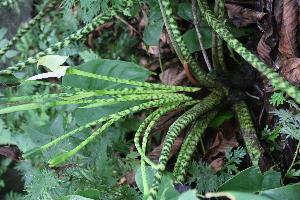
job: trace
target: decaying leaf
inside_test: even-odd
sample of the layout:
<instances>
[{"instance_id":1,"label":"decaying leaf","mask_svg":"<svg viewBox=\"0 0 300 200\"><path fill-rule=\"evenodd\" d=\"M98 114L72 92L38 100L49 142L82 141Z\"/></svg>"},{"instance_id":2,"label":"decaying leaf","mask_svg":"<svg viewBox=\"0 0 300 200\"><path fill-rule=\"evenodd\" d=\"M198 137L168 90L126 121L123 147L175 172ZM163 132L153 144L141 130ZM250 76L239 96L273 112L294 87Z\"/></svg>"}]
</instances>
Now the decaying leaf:
<instances>
[{"instance_id":1,"label":"decaying leaf","mask_svg":"<svg viewBox=\"0 0 300 200\"><path fill-rule=\"evenodd\" d=\"M280 34L279 51L285 56L289 58L297 57L298 55L297 51L296 36L297 29L298 11L298 7L296 1L290 0L283 0L282 9L282 20L281 25L279 29L280 30ZM277 11L278 16L280 16L280 11ZM279 8L276 9L279 10Z\"/></svg>"},{"instance_id":2,"label":"decaying leaf","mask_svg":"<svg viewBox=\"0 0 300 200\"><path fill-rule=\"evenodd\" d=\"M292 84L295 85L299 86L300 84L300 58L291 58L287 60L286 59L283 63L283 66L280 72L281 75Z\"/></svg>"},{"instance_id":3,"label":"decaying leaf","mask_svg":"<svg viewBox=\"0 0 300 200\"><path fill-rule=\"evenodd\" d=\"M266 42L267 35L265 33L260 40L260 42L258 44L257 49L259 56L259 57L263 62L269 66L269 67L274 68L275 65L274 62L270 56L271 50L271 48Z\"/></svg>"},{"instance_id":4,"label":"decaying leaf","mask_svg":"<svg viewBox=\"0 0 300 200\"><path fill-rule=\"evenodd\" d=\"M0 147L0 154L1 154L13 160L20 161L20 160L24 160L24 158L22 156L23 152L17 147L3 146L4 147Z\"/></svg>"},{"instance_id":5,"label":"decaying leaf","mask_svg":"<svg viewBox=\"0 0 300 200\"><path fill-rule=\"evenodd\" d=\"M261 20L264 15L266 15L266 13L257 11L251 9L245 8L241 6L230 4L225 4L225 5L228 9L228 15L234 25L238 27L244 27L252 23L256 23L260 20Z\"/></svg>"},{"instance_id":6,"label":"decaying leaf","mask_svg":"<svg viewBox=\"0 0 300 200\"><path fill-rule=\"evenodd\" d=\"M149 158L153 163L158 164L158 162L161 152L163 145L163 143L161 144L154 149L153 151L148 154L147 153L147 157L149 157ZM183 144L183 139L182 137L178 137L175 141L170 152L169 158L173 156L181 146L182 142Z\"/></svg>"},{"instance_id":7,"label":"decaying leaf","mask_svg":"<svg viewBox=\"0 0 300 200\"><path fill-rule=\"evenodd\" d=\"M204 161L208 161L210 160L218 154L220 153L224 153L228 148L229 147L238 147L238 143L235 136L226 139L221 132L218 132L216 136L214 144L209 148L207 150L202 160Z\"/></svg>"},{"instance_id":8,"label":"decaying leaf","mask_svg":"<svg viewBox=\"0 0 300 200\"><path fill-rule=\"evenodd\" d=\"M221 157L216 159L209 165L211 166L213 171L220 171L224 165L225 161L225 156L223 156Z\"/></svg>"},{"instance_id":9,"label":"decaying leaf","mask_svg":"<svg viewBox=\"0 0 300 200\"><path fill-rule=\"evenodd\" d=\"M180 85L187 77L185 72L182 68L176 67L178 68L172 68L168 69L159 75L160 78L163 84L168 85Z\"/></svg>"}]
</instances>

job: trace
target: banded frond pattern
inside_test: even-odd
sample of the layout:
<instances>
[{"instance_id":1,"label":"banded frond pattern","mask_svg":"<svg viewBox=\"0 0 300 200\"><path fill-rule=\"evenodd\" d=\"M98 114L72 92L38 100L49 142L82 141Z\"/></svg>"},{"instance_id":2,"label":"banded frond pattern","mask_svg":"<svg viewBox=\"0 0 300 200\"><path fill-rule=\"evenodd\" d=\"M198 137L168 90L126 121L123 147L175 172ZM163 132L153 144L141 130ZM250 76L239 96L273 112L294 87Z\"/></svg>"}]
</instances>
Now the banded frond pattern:
<instances>
[{"instance_id":1,"label":"banded frond pattern","mask_svg":"<svg viewBox=\"0 0 300 200\"><path fill-rule=\"evenodd\" d=\"M202 85L208 87L214 87L217 83L215 82L209 77L205 74L197 64L195 60L191 55L183 40L183 39L179 31L179 29L174 17L172 11L169 0L158 0L166 28L170 38L173 46L182 64L184 64L184 60L188 63L191 68L191 70L195 77L198 82Z\"/></svg>"},{"instance_id":2,"label":"banded frond pattern","mask_svg":"<svg viewBox=\"0 0 300 200\"><path fill-rule=\"evenodd\" d=\"M202 13L205 18L209 24L228 44L230 46L248 62L271 81L273 85L286 92L292 97L299 103L300 103L300 93L298 89L287 81L277 73L271 69L264 63L261 61L253 54L247 49L228 31L215 17L207 4L208 3L204 0L198 0L198 3L200 7Z\"/></svg>"},{"instance_id":3,"label":"banded frond pattern","mask_svg":"<svg viewBox=\"0 0 300 200\"><path fill-rule=\"evenodd\" d=\"M206 101L205 107L203 106L204 104L203 100L202 100L181 116L170 126L169 130L165 139L157 167L157 170L154 176L154 177L148 198L148 200L154 200L156 197L160 183L162 178L163 172L165 169L169 154L174 143L180 131L181 131L190 123L195 120L198 116L211 110L215 108L215 101L213 101L213 99L218 98L215 93L211 93L207 98L211 98L212 101Z\"/></svg>"},{"instance_id":4,"label":"banded frond pattern","mask_svg":"<svg viewBox=\"0 0 300 200\"><path fill-rule=\"evenodd\" d=\"M5 47L0 50L0 59L18 40L24 35L35 25L39 23L44 16L51 11L51 9L58 5L59 1L57 0L50 0L49 2L43 10L28 23L25 27L21 29L17 35L13 37Z\"/></svg>"},{"instance_id":5,"label":"banded frond pattern","mask_svg":"<svg viewBox=\"0 0 300 200\"><path fill-rule=\"evenodd\" d=\"M114 12L113 11L111 12L106 12L105 14L101 14L96 17L92 22L81 29L72 34L68 37L46 49L43 51L38 53L32 57L28 58L26 61L18 63L4 70L0 71L0 74L9 74L16 71L20 70L27 66L27 65L35 63L42 57L49 54L53 54L71 43L77 40L78 40L86 34L93 30L101 24L108 20L112 17Z\"/></svg>"},{"instance_id":6,"label":"banded frond pattern","mask_svg":"<svg viewBox=\"0 0 300 200\"><path fill-rule=\"evenodd\" d=\"M198 100L193 100L180 105L176 104L169 106L163 105L165 106L158 109L149 115L143 122L140 126L135 135L134 141L137 149L143 160L153 167L155 169L156 169L156 165L146 156L145 151L146 146L148 139L149 134L152 128L155 123L161 116L170 111L176 109L184 107L195 104L199 102ZM142 133L144 133L142 143L142 147L140 144L140 137Z\"/></svg>"},{"instance_id":7,"label":"banded frond pattern","mask_svg":"<svg viewBox=\"0 0 300 200\"><path fill-rule=\"evenodd\" d=\"M235 103L233 107L233 108L236 113L240 126L241 134L245 143L246 148L252 162L253 166L258 166L258 162L261 156L263 156L262 148L257 138L256 131L253 124L249 111L245 102L244 101L240 101L236 103Z\"/></svg>"},{"instance_id":8,"label":"banded frond pattern","mask_svg":"<svg viewBox=\"0 0 300 200\"><path fill-rule=\"evenodd\" d=\"M110 81L115 82L122 83L130 85L136 85L142 87L148 87L154 89L169 90L167 89L173 90L190 92L194 92L200 90L200 88L191 87L175 86L159 84L143 82L136 81L130 80L122 79L95 74L83 71L78 70L74 68L68 68L67 70L67 74L71 74L80 75L93 78Z\"/></svg>"},{"instance_id":9,"label":"banded frond pattern","mask_svg":"<svg viewBox=\"0 0 300 200\"><path fill-rule=\"evenodd\" d=\"M99 119L89 123L61 136L60 137L45 145L41 147L40 146L41 151L45 150L46 149L60 141L76 133L99 123L105 121L118 118L123 117L133 112L136 112L144 109L156 107L160 107L162 105L171 105L175 103L185 102L187 98L180 97L177 97L173 98L161 99L143 103L139 105L135 106L132 107L114 114ZM25 155L22 156L25 158L29 158L33 155L29 154Z\"/></svg>"},{"instance_id":10,"label":"banded frond pattern","mask_svg":"<svg viewBox=\"0 0 300 200\"><path fill-rule=\"evenodd\" d=\"M186 173L186 169L188 165L192 155L201 137L201 135L205 130L212 119L217 115L218 111L219 110L213 110L209 112L200 117L192 128L187 137L182 145L175 165L173 173L174 176L178 182L183 182L185 178Z\"/></svg>"}]
</instances>

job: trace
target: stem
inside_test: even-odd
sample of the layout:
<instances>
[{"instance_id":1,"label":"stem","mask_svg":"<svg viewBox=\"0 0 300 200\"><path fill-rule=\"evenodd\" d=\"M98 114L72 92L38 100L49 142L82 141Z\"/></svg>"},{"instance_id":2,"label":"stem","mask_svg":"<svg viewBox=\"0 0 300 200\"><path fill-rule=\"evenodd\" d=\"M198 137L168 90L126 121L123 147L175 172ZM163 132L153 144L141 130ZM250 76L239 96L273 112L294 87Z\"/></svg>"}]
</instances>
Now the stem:
<instances>
[{"instance_id":1,"label":"stem","mask_svg":"<svg viewBox=\"0 0 300 200\"><path fill-rule=\"evenodd\" d=\"M68 68L67 70L67 74L71 74L80 75L93 78L104 80L121 83L133 85L136 85L142 87L148 87L154 89L161 89L166 90L171 89L179 91L194 92L200 90L200 88L189 87L177 86L166 85L151 83L135 81L110 77L102 75L99 75L83 71L75 69L76 68Z\"/></svg>"}]
</instances>

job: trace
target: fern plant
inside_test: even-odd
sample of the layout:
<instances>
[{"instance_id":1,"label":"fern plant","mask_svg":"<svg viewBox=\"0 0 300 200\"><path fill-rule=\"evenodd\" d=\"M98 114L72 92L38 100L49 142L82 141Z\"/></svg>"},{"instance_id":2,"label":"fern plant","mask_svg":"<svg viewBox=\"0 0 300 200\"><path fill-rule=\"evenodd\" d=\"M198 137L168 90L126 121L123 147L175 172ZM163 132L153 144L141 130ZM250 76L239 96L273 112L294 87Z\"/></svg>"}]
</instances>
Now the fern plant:
<instances>
[{"instance_id":1,"label":"fern plant","mask_svg":"<svg viewBox=\"0 0 300 200\"><path fill-rule=\"evenodd\" d=\"M158 108L146 118L145 118L135 133L134 140L135 146L141 158L140 173L140 189L143 193L144 198L152 199L159 198L168 198L158 191L162 181L167 185L167 189L171 191L172 197L178 197L178 193L172 186L171 182L179 183L184 181L188 164L202 133L219 112L225 106L233 104L233 110L240 125L241 132L252 164L258 166L263 153L262 148L257 138L251 117L245 101L239 99L242 94L242 90L228 88L209 76L197 63L184 43L173 15L170 2L166 0L159 0L159 9L168 31L171 42L188 74L189 68L196 80L207 92L204 98L198 99L192 98L190 94L199 91L199 87L191 87L171 86L144 82L147 76L151 73L132 63L101 59L95 59L95 54L85 51L81 52L81 57L90 61L78 66L75 61L67 57L49 55L61 50L71 43L77 41L100 25L109 20L119 12L131 16L135 9L130 8L140 3L133 1L111 1L109 7L105 1L101 2L102 12L98 16L99 5L92 1L82 1L64 0L64 4L67 11L72 7L81 6L82 9L78 8L80 18L89 23L83 27L62 40L56 41L47 48L43 42L40 46L41 51L35 55L0 72L2 74L11 74L33 64L43 65L52 71L25 79L15 74L11 76L0 76L0 82L6 84L37 84L59 88L60 92L19 96L7 95L1 99L4 108L0 109L0 114L28 111L35 109L46 111L55 107L79 105L75 115L78 126L63 128L48 124L42 127L53 132L44 140L32 137L36 147L24 152L23 157L27 159L35 159L43 154L48 163L47 168L59 172L65 170L66 166L83 167L78 164L87 160L92 155L85 152L86 148L91 150L101 135L100 147L95 147L101 157L96 163L91 162L95 169L88 168L88 172L99 173L103 176L96 193L102 195L106 198L119 197L123 190L127 191L123 187L113 190L117 180L111 172L115 170L110 158L105 152L109 151L109 142L105 136L105 131L113 130L112 126L117 126L118 120L132 113L151 108ZM198 0L199 7L209 24L217 32L243 57L264 74L276 85L299 101L299 91L280 76L267 67L237 41L224 26L220 16L221 23L213 15L205 1ZM158 163L156 164L146 156L149 136L151 129L159 118L169 111L189 106L193 106L171 125L164 141ZM60 198L66 191L62 188L55 190L50 189L59 185L54 180L54 173L45 170L37 174L28 190L31 194L30 198ZM213 190L234 173L238 171L235 165L240 162L240 158L246 154L242 149L236 149L233 154L226 152L227 162L223 169L227 172L218 176L214 173L209 173L213 184L208 187L199 186L199 190L204 192ZM173 172L173 177L165 172L169 154L174 143L180 132L195 121L180 150ZM68 188L73 195L83 194L85 191L75 191L76 181L87 181L92 187L87 189L95 188L93 177L82 169L69 177L77 180ZM222 42L216 42L212 50L218 54L214 62L216 75L228 74L227 66L222 65L223 54L221 50ZM162 28L162 23L155 27L154 22L161 19L156 7L151 10L151 15L146 32L150 34L153 29L159 32ZM296 139L297 134L290 133L299 125L296 117L293 121L283 121L291 126L290 130L283 130ZM50 77L63 77L62 85L35 80ZM48 192L37 190L41 175L47 177L47 182L42 185ZM194 164L194 169L207 171L207 166ZM43 135L42 131L27 127L27 131ZM49 0L45 8L54 8L53 4L56 0ZM58 115L53 124L64 122L63 117ZM158 41L156 37L147 43L154 43ZM98 169L99 165L106 165L105 169ZM224 1L219 1L220 7L224 7ZM61 65L66 61L72 67ZM135 162L127 163L132 169ZM149 168L149 164L154 170L149 173ZM282 102L276 98L275 104ZM198 182L204 178L199 175ZM112 175L106 178L104 173ZM46 24L44 29L51 29ZM122 150L122 144L117 146ZM152 183L149 183L150 175Z\"/></svg>"}]
</instances>

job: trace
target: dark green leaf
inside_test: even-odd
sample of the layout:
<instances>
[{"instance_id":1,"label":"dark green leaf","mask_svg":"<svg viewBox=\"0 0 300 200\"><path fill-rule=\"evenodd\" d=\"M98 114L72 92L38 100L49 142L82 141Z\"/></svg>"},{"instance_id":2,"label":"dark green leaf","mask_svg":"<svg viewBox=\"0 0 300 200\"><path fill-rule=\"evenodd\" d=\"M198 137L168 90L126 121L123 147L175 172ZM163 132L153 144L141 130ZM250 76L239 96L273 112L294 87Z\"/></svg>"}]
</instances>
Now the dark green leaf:
<instances>
[{"instance_id":1,"label":"dark green leaf","mask_svg":"<svg viewBox=\"0 0 300 200\"><path fill-rule=\"evenodd\" d=\"M152 25L147 25L144 32L143 38L146 43L147 44L151 46L157 46L162 32L162 30L163 25L162 21L159 21Z\"/></svg>"},{"instance_id":2,"label":"dark green leaf","mask_svg":"<svg viewBox=\"0 0 300 200\"><path fill-rule=\"evenodd\" d=\"M232 111L228 110L222 110L220 111L219 111L216 117L216 118L213 119L208 126L209 127L216 127L222 124L225 119L229 119L233 117L234 115Z\"/></svg>"},{"instance_id":3,"label":"dark green leaf","mask_svg":"<svg viewBox=\"0 0 300 200\"><path fill-rule=\"evenodd\" d=\"M100 192L98 190L94 189L95 190L91 190L79 191L79 190L75 192L75 195L79 195L84 197L92 199L97 200L100 198Z\"/></svg>"}]
</instances>

